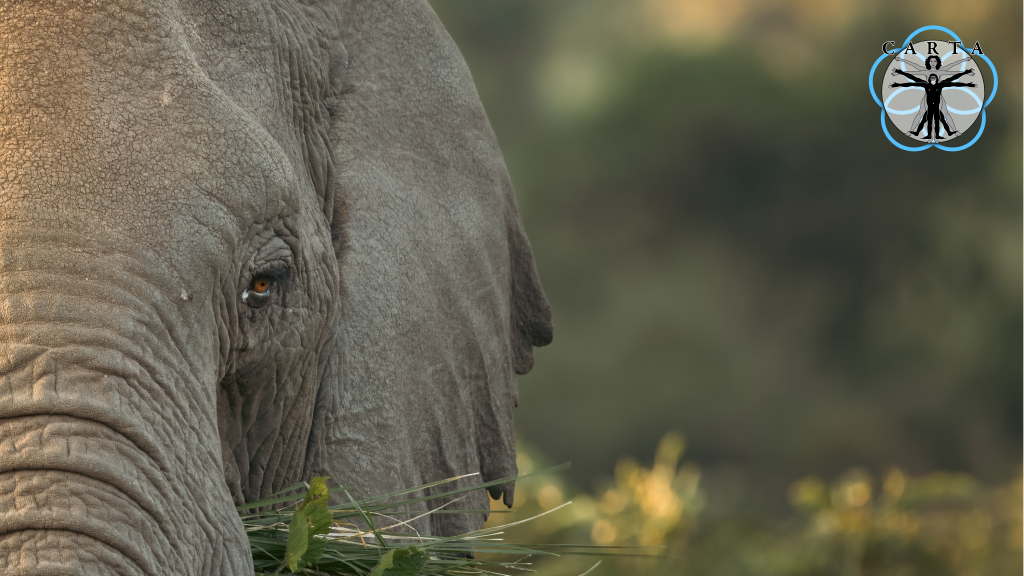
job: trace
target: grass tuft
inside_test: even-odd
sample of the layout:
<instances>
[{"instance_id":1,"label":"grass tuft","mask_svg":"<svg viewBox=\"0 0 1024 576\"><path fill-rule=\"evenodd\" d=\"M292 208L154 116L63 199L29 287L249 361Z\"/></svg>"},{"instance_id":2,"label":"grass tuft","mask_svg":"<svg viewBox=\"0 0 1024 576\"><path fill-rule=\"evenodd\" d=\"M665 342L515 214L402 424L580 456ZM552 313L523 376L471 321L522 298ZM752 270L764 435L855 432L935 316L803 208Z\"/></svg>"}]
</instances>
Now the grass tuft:
<instances>
[{"instance_id":1,"label":"grass tuft","mask_svg":"<svg viewBox=\"0 0 1024 576\"><path fill-rule=\"evenodd\" d=\"M602 555L610 553L611 547L556 545L527 545L507 543L500 538L506 528L533 520L567 506L569 502L528 519L498 527L487 528L455 537L421 536L410 532L412 521L434 513L484 513L492 511L450 509L469 492L523 478L510 477L429 496L417 496L420 491L471 476L465 475L370 498L357 499L351 495L355 487L344 486L328 490L325 477L316 477L309 483L298 483L264 499L236 507L250 542L256 574L302 574L332 576L431 576L500 575L534 571L529 559L534 556L570 554ZM402 522L392 517L409 505L450 497L455 499L436 509ZM342 493L348 501L334 506L327 505L332 493ZM564 465L538 473L551 473L568 467Z\"/></svg>"}]
</instances>

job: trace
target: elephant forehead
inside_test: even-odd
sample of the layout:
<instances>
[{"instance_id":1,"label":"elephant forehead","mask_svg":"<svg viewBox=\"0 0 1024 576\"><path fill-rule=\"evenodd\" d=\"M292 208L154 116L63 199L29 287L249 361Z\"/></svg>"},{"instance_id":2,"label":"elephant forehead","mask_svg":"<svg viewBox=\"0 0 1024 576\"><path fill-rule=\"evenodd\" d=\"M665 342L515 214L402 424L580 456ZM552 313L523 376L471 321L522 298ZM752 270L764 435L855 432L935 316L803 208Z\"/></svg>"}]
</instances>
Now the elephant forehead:
<instances>
[{"instance_id":1,"label":"elephant forehead","mask_svg":"<svg viewBox=\"0 0 1024 576\"><path fill-rule=\"evenodd\" d=\"M0 222L9 227L20 221L126 242L159 242L179 249L220 254L254 223L298 211L295 192L299 182L288 156L262 126L214 85L193 60L178 18L159 3L124 3L97 6L51 4L49 9L28 2L0 11L0 27L4 37L0 47Z\"/></svg>"}]
</instances>

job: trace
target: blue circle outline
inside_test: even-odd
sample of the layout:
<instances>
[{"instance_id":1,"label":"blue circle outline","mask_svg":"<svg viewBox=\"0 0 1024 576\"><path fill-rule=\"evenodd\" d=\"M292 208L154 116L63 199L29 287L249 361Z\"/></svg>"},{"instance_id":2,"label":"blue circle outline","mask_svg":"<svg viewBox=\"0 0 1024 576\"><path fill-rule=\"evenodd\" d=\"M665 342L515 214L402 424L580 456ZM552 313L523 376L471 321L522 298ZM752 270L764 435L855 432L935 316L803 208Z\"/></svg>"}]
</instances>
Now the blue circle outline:
<instances>
[{"instance_id":1,"label":"blue circle outline","mask_svg":"<svg viewBox=\"0 0 1024 576\"><path fill-rule=\"evenodd\" d=\"M978 132L971 141L966 144L956 147L950 147L936 143L930 143L917 147L906 146L896 141L889 132L886 123L887 115L883 104L876 93L873 81L877 66L886 58L895 55L883 53L873 64L869 73L869 90L874 100L881 109L881 124L883 132L891 143L902 150L913 152L921 151L934 147L947 152L957 152L970 147L978 140L984 131L986 123L986 109L993 99L998 89L998 75L995 67L991 60L984 54L972 54L971 57L978 56L989 65L993 78L993 84L990 95L983 104L981 114L981 124ZM961 39L953 32L945 27L937 25L928 25L920 28L911 33L904 42L900 50L904 51L918 33L930 30L938 30L947 33L962 45Z\"/></svg>"}]
</instances>

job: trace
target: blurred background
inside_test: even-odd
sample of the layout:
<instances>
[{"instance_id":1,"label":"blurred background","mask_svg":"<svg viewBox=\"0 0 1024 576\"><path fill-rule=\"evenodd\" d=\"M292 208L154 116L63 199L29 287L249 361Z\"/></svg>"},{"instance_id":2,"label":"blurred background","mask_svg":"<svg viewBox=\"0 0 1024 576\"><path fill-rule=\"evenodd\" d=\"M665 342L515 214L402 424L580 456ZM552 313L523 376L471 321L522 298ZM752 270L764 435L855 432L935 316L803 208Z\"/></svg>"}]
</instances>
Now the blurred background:
<instances>
[{"instance_id":1,"label":"blurred background","mask_svg":"<svg viewBox=\"0 0 1024 576\"><path fill-rule=\"evenodd\" d=\"M534 371L519 380L518 430L523 468L572 461L571 471L522 483L514 515L492 515L499 522L570 499L576 504L537 521L519 537L605 544L664 544L672 560L607 561L592 574L1021 574L1022 334L1022 4L1018 1L736 0L431 0L465 56L502 147L554 317L555 343L537 351ZM899 42L926 23L948 26L970 45L978 40L999 71L998 94L989 108L984 136L966 152L902 152L885 140L865 79L885 40ZM588 562L576 558L545 573L567 574ZM916 39L946 39L936 31Z\"/></svg>"}]
</instances>

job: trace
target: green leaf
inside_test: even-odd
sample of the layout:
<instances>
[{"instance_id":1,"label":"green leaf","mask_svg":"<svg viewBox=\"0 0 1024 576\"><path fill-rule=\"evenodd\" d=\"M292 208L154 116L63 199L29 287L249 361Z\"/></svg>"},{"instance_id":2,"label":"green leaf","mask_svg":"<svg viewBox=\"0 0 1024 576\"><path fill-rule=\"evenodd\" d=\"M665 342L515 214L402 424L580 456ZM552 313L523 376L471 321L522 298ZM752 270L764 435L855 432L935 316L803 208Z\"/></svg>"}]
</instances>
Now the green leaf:
<instances>
[{"instance_id":1,"label":"green leaf","mask_svg":"<svg viewBox=\"0 0 1024 576\"><path fill-rule=\"evenodd\" d=\"M293 517L289 528L285 562L290 571L297 572L297 565L308 548L308 525L304 517L302 517L297 510Z\"/></svg>"},{"instance_id":2,"label":"green leaf","mask_svg":"<svg viewBox=\"0 0 1024 576\"><path fill-rule=\"evenodd\" d=\"M291 572L295 573L307 565L315 563L321 557L327 542L318 536L329 534L332 520L331 514L327 507L329 495L326 485L327 477L315 477L311 482L306 497L297 505L290 524L286 552L285 563Z\"/></svg>"},{"instance_id":3,"label":"green leaf","mask_svg":"<svg viewBox=\"0 0 1024 576\"><path fill-rule=\"evenodd\" d=\"M301 507L313 502L329 496L328 490L326 484L329 477L314 477L311 481L309 486L310 486L306 496L299 505Z\"/></svg>"},{"instance_id":4,"label":"green leaf","mask_svg":"<svg viewBox=\"0 0 1024 576\"><path fill-rule=\"evenodd\" d=\"M369 576L417 576L430 559L426 552L415 547L393 549L385 554L371 572Z\"/></svg>"}]
</instances>

